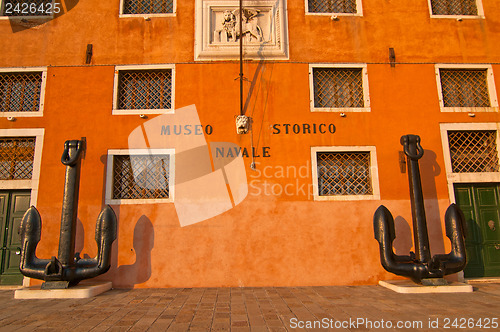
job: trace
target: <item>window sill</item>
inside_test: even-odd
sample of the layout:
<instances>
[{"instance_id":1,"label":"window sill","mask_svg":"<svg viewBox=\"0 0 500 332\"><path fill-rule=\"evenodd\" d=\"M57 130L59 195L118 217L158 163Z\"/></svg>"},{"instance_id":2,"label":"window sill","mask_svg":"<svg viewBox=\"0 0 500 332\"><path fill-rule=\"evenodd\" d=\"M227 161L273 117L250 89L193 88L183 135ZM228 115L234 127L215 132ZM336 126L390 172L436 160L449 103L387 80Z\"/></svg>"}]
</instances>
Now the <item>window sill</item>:
<instances>
[{"instance_id":1,"label":"window sill","mask_svg":"<svg viewBox=\"0 0 500 332\"><path fill-rule=\"evenodd\" d=\"M454 20L461 19L459 20L466 19L485 19L485 16L483 15L432 15L431 13L430 18L445 19L456 19Z\"/></svg>"},{"instance_id":2,"label":"window sill","mask_svg":"<svg viewBox=\"0 0 500 332\"><path fill-rule=\"evenodd\" d=\"M441 107L441 112L467 112L471 113L480 112L486 112L490 113L499 111L499 107L495 106L496 107Z\"/></svg>"},{"instance_id":3,"label":"window sill","mask_svg":"<svg viewBox=\"0 0 500 332\"><path fill-rule=\"evenodd\" d=\"M311 112L336 112L340 113L347 112L371 112L371 108L370 107L350 108L316 108L316 107L311 109Z\"/></svg>"},{"instance_id":4,"label":"window sill","mask_svg":"<svg viewBox=\"0 0 500 332\"><path fill-rule=\"evenodd\" d=\"M306 12L305 14L309 16L326 16L330 17L332 16L336 16L338 17L343 16L347 17L352 16L362 17L364 15L361 13L345 13L327 12L323 12L319 13L313 12Z\"/></svg>"},{"instance_id":5,"label":"window sill","mask_svg":"<svg viewBox=\"0 0 500 332\"><path fill-rule=\"evenodd\" d=\"M119 14L119 18L144 18L142 19L151 18L171 17L175 17L176 15L175 11L174 13L155 13L147 14L149 13L133 14Z\"/></svg>"},{"instance_id":6,"label":"window sill","mask_svg":"<svg viewBox=\"0 0 500 332\"><path fill-rule=\"evenodd\" d=\"M314 195L314 201L347 201L368 200L380 200L380 195L340 195L322 196Z\"/></svg>"},{"instance_id":7,"label":"window sill","mask_svg":"<svg viewBox=\"0 0 500 332\"><path fill-rule=\"evenodd\" d=\"M146 114L150 115L169 114L173 114L175 110L171 109L113 109L112 111L112 115L139 115Z\"/></svg>"},{"instance_id":8,"label":"window sill","mask_svg":"<svg viewBox=\"0 0 500 332\"><path fill-rule=\"evenodd\" d=\"M43 113L42 111L38 111L36 112L0 112L0 117L11 117L15 118L30 117L43 117Z\"/></svg>"},{"instance_id":9,"label":"window sill","mask_svg":"<svg viewBox=\"0 0 500 332\"><path fill-rule=\"evenodd\" d=\"M33 180L30 179L26 180L0 180L0 189L32 189L32 181Z\"/></svg>"},{"instance_id":10,"label":"window sill","mask_svg":"<svg viewBox=\"0 0 500 332\"><path fill-rule=\"evenodd\" d=\"M169 203L173 203L173 198L164 198L162 199L107 199L105 200L105 204L114 205L124 205L143 204L158 204Z\"/></svg>"}]
</instances>

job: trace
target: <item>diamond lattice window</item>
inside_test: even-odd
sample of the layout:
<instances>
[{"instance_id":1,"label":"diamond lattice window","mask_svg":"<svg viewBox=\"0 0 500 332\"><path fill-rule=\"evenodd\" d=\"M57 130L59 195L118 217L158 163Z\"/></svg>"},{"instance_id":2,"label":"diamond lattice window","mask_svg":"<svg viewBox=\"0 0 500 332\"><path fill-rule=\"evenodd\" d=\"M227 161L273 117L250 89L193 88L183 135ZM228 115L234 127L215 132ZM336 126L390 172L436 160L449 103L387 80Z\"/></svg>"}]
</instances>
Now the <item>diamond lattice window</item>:
<instances>
[{"instance_id":1,"label":"diamond lattice window","mask_svg":"<svg viewBox=\"0 0 500 332\"><path fill-rule=\"evenodd\" d=\"M169 13L173 13L174 0L123 0L123 14L154 14Z\"/></svg>"},{"instance_id":2,"label":"diamond lattice window","mask_svg":"<svg viewBox=\"0 0 500 332\"><path fill-rule=\"evenodd\" d=\"M56 10L53 4L54 0L29 0L31 1L23 0L4 0L2 11L2 15L11 17L28 16L51 16L57 11L61 11L60 1Z\"/></svg>"},{"instance_id":3,"label":"diamond lattice window","mask_svg":"<svg viewBox=\"0 0 500 332\"><path fill-rule=\"evenodd\" d=\"M0 180L24 180L32 178L35 146L35 137L10 137L8 138L0 138Z\"/></svg>"},{"instance_id":4,"label":"diamond lattice window","mask_svg":"<svg viewBox=\"0 0 500 332\"><path fill-rule=\"evenodd\" d=\"M478 15L477 5L476 4L476 0L431 0L432 14L435 15Z\"/></svg>"},{"instance_id":5,"label":"diamond lattice window","mask_svg":"<svg viewBox=\"0 0 500 332\"><path fill-rule=\"evenodd\" d=\"M364 107L362 73L362 68L349 69L343 68L313 68L314 103L314 106L318 108L355 108Z\"/></svg>"},{"instance_id":6,"label":"diamond lattice window","mask_svg":"<svg viewBox=\"0 0 500 332\"><path fill-rule=\"evenodd\" d=\"M164 70L145 70L119 71L119 82L118 105L118 109L170 109L172 106L172 69Z\"/></svg>"},{"instance_id":7,"label":"diamond lattice window","mask_svg":"<svg viewBox=\"0 0 500 332\"><path fill-rule=\"evenodd\" d=\"M40 108L40 101L42 81L42 72L23 72L19 73L0 73L0 112L37 112Z\"/></svg>"},{"instance_id":8,"label":"diamond lattice window","mask_svg":"<svg viewBox=\"0 0 500 332\"><path fill-rule=\"evenodd\" d=\"M370 173L370 152L317 152L318 178L318 192L320 196L341 195L373 195L371 174Z\"/></svg>"},{"instance_id":9,"label":"diamond lattice window","mask_svg":"<svg viewBox=\"0 0 500 332\"><path fill-rule=\"evenodd\" d=\"M169 198L169 181L170 159L169 155L115 155L113 169L113 199L146 199Z\"/></svg>"},{"instance_id":10,"label":"diamond lattice window","mask_svg":"<svg viewBox=\"0 0 500 332\"><path fill-rule=\"evenodd\" d=\"M452 167L452 172L457 173L480 172L499 172L499 164L496 139L496 131L448 131L448 135L451 159Z\"/></svg>"},{"instance_id":11,"label":"diamond lattice window","mask_svg":"<svg viewBox=\"0 0 500 332\"><path fill-rule=\"evenodd\" d=\"M487 69L469 69L465 70L461 69L440 69L441 84L443 101L444 107L489 107L490 103L487 82Z\"/></svg>"},{"instance_id":12,"label":"diamond lattice window","mask_svg":"<svg viewBox=\"0 0 500 332\"><path fill-rule=\"evenodd\" d=\"M308 0L308 11L312 13L356 13L357 11L356 4L356 0Z\"/></svg>"}]
</instances>

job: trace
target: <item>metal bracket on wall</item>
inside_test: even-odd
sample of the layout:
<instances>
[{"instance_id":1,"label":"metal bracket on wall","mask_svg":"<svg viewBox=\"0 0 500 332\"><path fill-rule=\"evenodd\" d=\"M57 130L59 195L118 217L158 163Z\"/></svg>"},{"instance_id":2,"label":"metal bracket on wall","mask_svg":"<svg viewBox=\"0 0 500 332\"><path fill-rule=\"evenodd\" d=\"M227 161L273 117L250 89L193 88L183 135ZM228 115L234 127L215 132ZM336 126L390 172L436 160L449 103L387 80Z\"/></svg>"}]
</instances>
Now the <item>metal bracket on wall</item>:
<instances>
[{"instance_id":1,"label":"metal bracket on wall","mask_svg":"<svg viewBox=\"0 0 500 332\"><path fill-rule=\"evenodd\" d=\"M396 62L396 58L394 48L389 48L389 59L391 67L395 67Z\"/></svg>"}]
</instances>

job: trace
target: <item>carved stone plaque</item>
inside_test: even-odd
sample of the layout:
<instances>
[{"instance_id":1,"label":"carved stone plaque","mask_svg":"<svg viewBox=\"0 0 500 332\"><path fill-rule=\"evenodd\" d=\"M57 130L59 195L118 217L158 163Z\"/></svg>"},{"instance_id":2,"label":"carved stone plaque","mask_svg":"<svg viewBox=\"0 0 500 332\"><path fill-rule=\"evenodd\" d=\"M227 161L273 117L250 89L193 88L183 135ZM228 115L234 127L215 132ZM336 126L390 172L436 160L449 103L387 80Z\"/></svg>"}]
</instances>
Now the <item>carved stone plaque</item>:
<instances>
[{"instance_id":1,"label":"carved stone plaque","mask_svg":"<svg viewBox=\"0 0 500 332\"><path fill-rule=\"evenodd\" d=\"M243 41L243 54L245 59L264 59L283 60L288 59L288 33L287 29L285 0L243 0L242 31L240 31L239 0L196 0L195 40L195 60L205 61L210 60L239 60L239 44L241 37Z\"/></svg>"}]
</instances>

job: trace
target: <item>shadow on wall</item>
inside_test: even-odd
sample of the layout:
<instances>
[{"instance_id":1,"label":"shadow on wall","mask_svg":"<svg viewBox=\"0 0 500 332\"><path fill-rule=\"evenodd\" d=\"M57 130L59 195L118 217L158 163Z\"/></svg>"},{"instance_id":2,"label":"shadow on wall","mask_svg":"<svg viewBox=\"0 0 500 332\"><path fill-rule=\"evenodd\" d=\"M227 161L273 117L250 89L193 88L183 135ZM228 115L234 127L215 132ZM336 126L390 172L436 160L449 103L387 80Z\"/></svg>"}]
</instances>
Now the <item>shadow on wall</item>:
<instances>
[{"instance_id":1,"label":"shadow on wall","mask_svg":"<svg viewBox=\"0 0 500 332\"><path fill-rule=\"evenodd\" d=\"M9 20L11 27L13 33L23 31L31 28L36 29L40 26L67 13L79 3L79 0L57 0L53 2L45 1L42 4L35 7L31 6L26 7L21 3L20 7L14 6L20 1L14 1L12 7L9 3L5 3L2 14L9 16ZM30 2L26 1L24 3L30 4ZM37 16L36 19L32 17Z\"/></svg>"}]
</instances>

